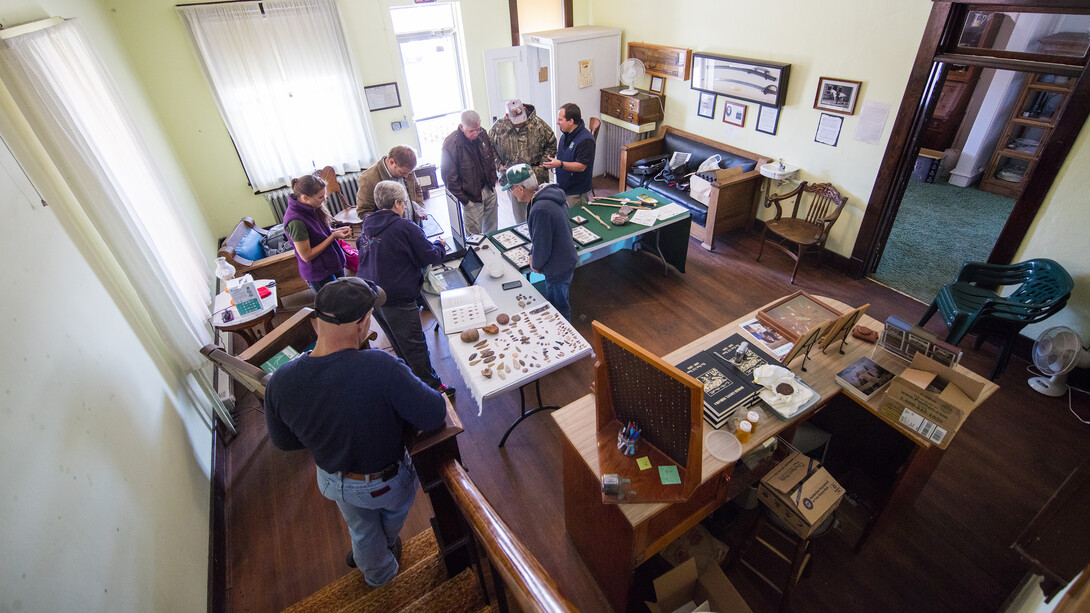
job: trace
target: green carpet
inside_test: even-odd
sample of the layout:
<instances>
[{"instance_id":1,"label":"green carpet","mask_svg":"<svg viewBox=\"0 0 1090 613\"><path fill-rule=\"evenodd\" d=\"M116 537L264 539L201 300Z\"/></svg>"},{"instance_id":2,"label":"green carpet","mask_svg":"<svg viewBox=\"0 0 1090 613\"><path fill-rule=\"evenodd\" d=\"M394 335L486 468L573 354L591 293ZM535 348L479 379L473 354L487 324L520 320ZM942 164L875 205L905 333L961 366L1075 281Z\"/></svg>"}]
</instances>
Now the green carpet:
<instances>
[{"instance_id":1,"label":"green carpet","mask_svg":"<svg viewBox=\"0 0 1090 613\"><path fill-rule=\"evenodd\" d=\"M933 184L912 180L908 186L877 270L871 276L880 282L929 304L943 284L952 281L964 262L986 260L1015 204L1015 200L980 191L974 187L962 188L947 183Z\"/></svg>"}]
</instances>

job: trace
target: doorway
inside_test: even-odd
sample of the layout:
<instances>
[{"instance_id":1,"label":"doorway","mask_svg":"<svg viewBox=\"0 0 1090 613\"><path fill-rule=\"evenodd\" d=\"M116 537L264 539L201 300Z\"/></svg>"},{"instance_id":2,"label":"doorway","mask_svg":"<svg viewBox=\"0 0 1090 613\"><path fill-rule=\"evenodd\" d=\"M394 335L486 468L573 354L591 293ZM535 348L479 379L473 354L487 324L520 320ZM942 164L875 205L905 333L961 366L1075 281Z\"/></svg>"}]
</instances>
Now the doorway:
<instances>
[{"instance_id":1,"label":"doorway","mask_svg":"<svg viewBox=\"0 0 1090 613\"><path fill-rule=\"evenodd\" d=\"M419 165L430 163L438 167L440 163L442 142L459 124L461 111L469 107L467 101L469 97L463 68L466 64L457 26L458 22L454 3L438 3L418 6L392 7L390 11L393 30L404 70L412 117L419 140Z\"/></svg>"},{"instance_id":2,"label":"doorway","mask_svg":"<svg viewBox=\"0 0 1090 613\"><path fill-rule=\"evenodd\" d=\"M973 161L982 183L989 177L1018 185L1006 195L1016 200L985 261L992 263L1011 263L1072 145L1090 113L1084 101L1090 93L1090 80L1082 79L1090 48L1085 26L1090 22L1090 11L1067 8L1071 5L1058 0L1046 0L1034 3L998 1L985 9L966 3L937 1L933 4L931 16L895 122L887 152L876 180L849 264L853 276L859 277L875 272L889 247L904 195L908 193L927 123L940 103L942 89L955 65L1029 74L1025 82L1059 78L1069 82L1065 102L1049 122L1028 156L1017 150L1026 136L1008 128L1024 119L1017 113L1008 114L993 151L1002 158L1017 157L1029 158L1019 173L988 155ZM981 40L981 29L1000 15L1023 27L1019 34L996 40L993 45ZM957 217L931 224L930 234L947 234L961 231ZM1012 109L1029 99L1023 96L1010 105ZM930 266L933 259L915 265L920 269ZM944 254L938 260L955 258ZM934 293L922 299L929 302Z\"/></svg>"}]
</instances>

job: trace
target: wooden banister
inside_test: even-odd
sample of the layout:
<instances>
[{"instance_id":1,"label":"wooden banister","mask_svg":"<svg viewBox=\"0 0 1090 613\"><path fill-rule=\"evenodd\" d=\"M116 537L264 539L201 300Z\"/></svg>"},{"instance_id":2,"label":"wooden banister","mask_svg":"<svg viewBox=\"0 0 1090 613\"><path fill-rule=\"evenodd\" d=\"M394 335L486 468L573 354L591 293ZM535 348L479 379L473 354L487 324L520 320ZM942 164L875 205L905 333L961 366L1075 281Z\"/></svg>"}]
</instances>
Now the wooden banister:
<instances>
[{"instance_id":1,"label":"wooden banister","mask_svg":"<svg viewBox=\"0 0 1090 613\"><path fill-rule=\"evenodd\" d=\"M574 612L578 609L561 595L555 582L537 560L513 534L510 529L478 489L460 464L451 458L440 464L440 473L454 499L487 555L493 567L499 574L524 613L538 612L547 613Z\"/></svg>"}]
</instances>

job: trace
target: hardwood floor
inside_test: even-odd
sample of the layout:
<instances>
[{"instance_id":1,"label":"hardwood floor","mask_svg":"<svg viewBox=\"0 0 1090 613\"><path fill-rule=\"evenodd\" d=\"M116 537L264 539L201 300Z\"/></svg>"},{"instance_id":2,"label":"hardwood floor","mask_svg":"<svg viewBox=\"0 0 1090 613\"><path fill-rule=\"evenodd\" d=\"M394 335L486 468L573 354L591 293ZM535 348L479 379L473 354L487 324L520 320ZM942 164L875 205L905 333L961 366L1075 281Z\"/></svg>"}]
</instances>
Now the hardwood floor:
<instances>
[{"instance_id":1,"label":"hardwood floor","mask_svg":"<svg viewBox=\"0 0 1090 613\"><path fill-rule=\"evenodd\" d=\"M1028 569L1009 546L1090 447L1090 431L1067 412L1067 399L1045 398L1026 386L1025 362L1015 357L999 381L1001 390L967 420L914 506L893 510L857 555L835 537L821 538L810 577L801 581L792 604L795 611L996 611ZM758 238L740 232L721 236L711 254L690 239L687 273L664 276L660 264L646 253L621 252L577 270L571 290L574 324L589 339L590 322L597 319L661 356L757 307L798 289L857 305L871 303L868 314L880 320L891 314L916 322L926 306L869 280L851 280L832 269L803 264L795 287L788 284L791 262L782 254L767 252L760 263L754 262ZM268 441L259 403L243 397L239 418L240 436L227 446L227 602L229 611L272 611L286 607L347 572L343 557L348 548L347 531L334 504L318 494L312 460L307 452L280 452ZM606 602L567 538L564 527L559 430L547 414L535 416L518 427L502 450L496 446L506 427L519 415L519 397L515 392L488 402L480 416L450 357L445 342L428 333L434 365L444 381L459 388L456 407L467 430L458 438L465 464L478 487L559 584L563 593L584 612L607 611ZM544 402L562 405L589 393L593 362L589 358L541 380ZM774 611L776 595L756 586L742 570L729 575L755 611ZM980 350L967 349L963 364L977 372L989 373L996 349L988 344ZM407 537L428 528L429 510L421 494L402 534ZM945 328L936 317L928 328L945 335ZM501 194L501 211L509 207Z\"/></svg>"}]
</instances>

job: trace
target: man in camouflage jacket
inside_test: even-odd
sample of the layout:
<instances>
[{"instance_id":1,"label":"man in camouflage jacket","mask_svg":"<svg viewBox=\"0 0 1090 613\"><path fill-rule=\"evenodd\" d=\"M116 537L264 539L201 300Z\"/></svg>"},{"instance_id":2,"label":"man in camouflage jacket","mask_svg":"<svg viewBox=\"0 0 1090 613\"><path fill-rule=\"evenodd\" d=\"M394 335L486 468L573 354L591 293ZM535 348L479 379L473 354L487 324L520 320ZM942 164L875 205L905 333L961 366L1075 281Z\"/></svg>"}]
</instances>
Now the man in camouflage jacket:
<instances>
[{"instance_id":1,"label":"man in camouflage jacket","mask_svg":"<svg viewBox=\"0 0 1090 613\"><path fill-rule=\"evenodd\" d=\"M506 169L516 164L523 163L530 165L541 184L549 183L549 170L542 166L542 162L556 151L557 139L550 125L536 115L534 105L524 104L518 99L507 101L507 114L495 122L488 133L494 147L501 184L506 184ZM514 217L518 224L527 221L527 202L519 203L512 193L508 191Z\"/></svg>"}]
</instances>

